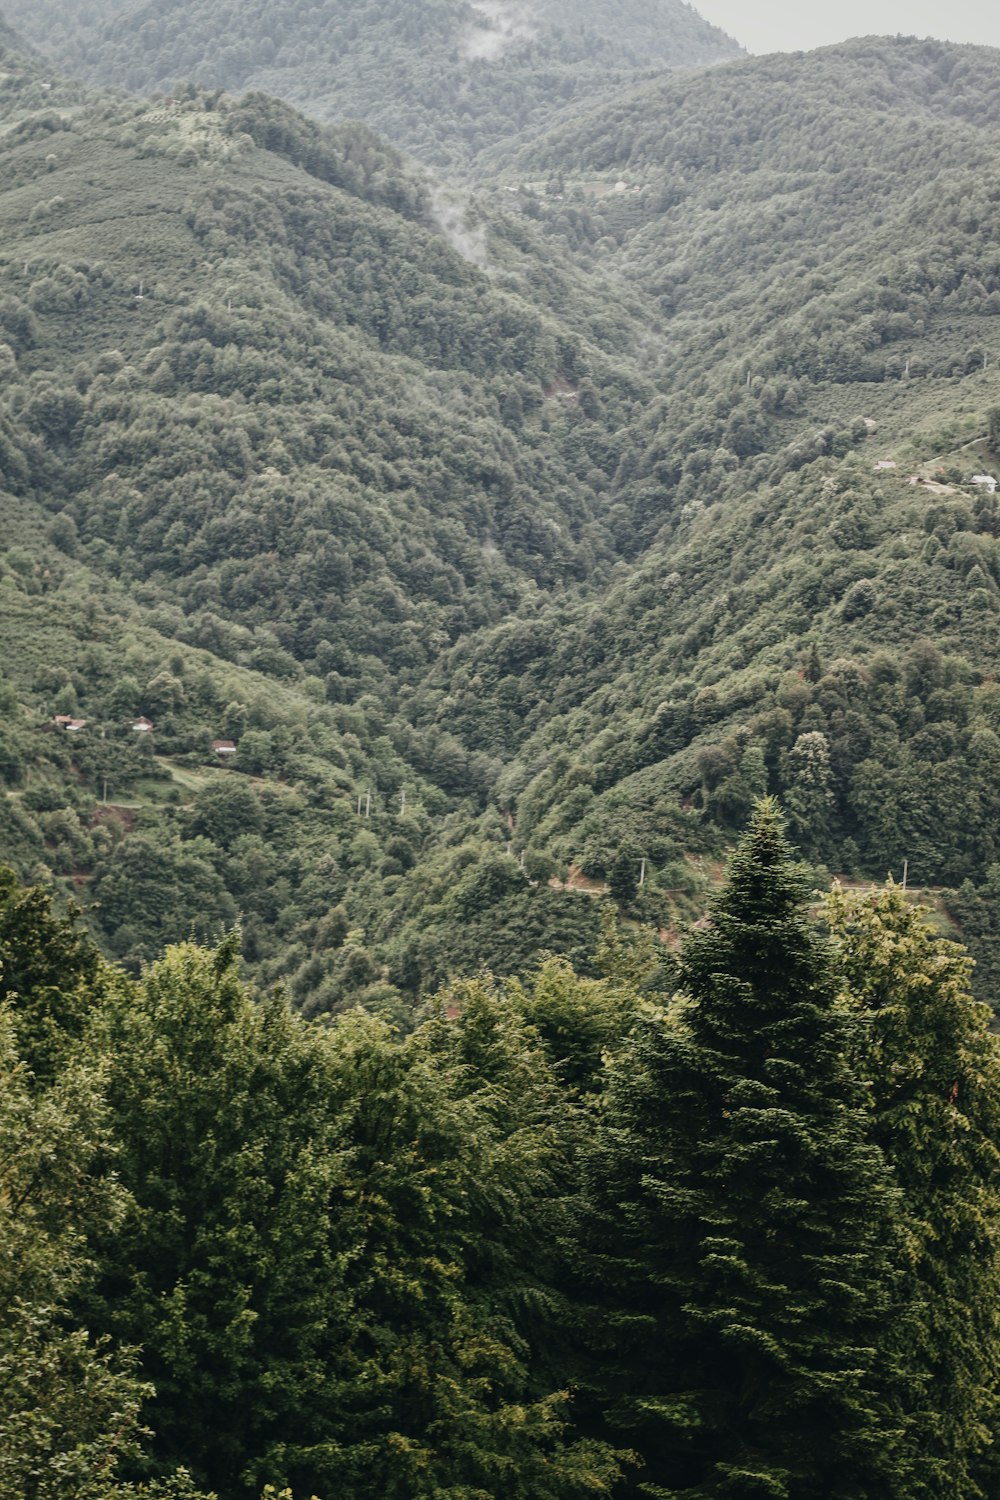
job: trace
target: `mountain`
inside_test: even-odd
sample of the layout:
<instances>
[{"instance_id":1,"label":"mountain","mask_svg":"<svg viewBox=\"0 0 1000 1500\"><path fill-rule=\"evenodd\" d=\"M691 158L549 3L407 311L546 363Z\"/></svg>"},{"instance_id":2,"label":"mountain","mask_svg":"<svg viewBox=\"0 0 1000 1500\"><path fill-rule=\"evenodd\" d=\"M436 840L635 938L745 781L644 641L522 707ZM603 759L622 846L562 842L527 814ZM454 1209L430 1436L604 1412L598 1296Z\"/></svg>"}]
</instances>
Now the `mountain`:
<instances>
[{"instance_id":1,"label":"mountain","mask_svg":"<svg viewBox=\"0 0 1000 1500\"><path fill-rule=\"evenodd\" d=\"M354 935L338 962L375 984L384 970L364 946L394 885L418 891L424 949L436 930L425 909L436 896L429 846L462 844L484 809L495 766L463 751L444 726L415 731L401 706L446 643L522 608L531 616L545 592L584 593L614 563L593 475L650 390L574 326L503 288L448 243L426 184L361 125L326 132L271 100L221 103L194 91L165 103L95 101L7 57L1 213L6 237L0 315L4 380L0 459L4 488L8 713L4 729L8 857L34 873L44 864L74 882L115 951L136 962L192 923L203 934L241 913L252 960L304 969L299 998L329 990L330 956ZM606 389L607 418L584 433L562 387L596 381ZM348 922L324 929L325 958L297 941L358 885ZM594 918L569 897L545 895L573 947ZM550 255L551 294L581 308L587 288L569 286ZM238 788L210 747L214 739L239 742ZM447 941L437 938L420 974L447 971ZM475 850L503 849L508 835L497 817ZM79 738L51 728L58 714L88 720ZM529 885L516 866L503 879L522 904ZM148 742L128 728L137 716L156 726ZM501 263L524 253L497 243Z\"/></svg>"},{"instance_id":2,"label":"mountain","mask_svg":"<svg viewBox=\"0 0 1000 1500\"><path fill-rule=\"evenodd\" d=\"M680 0L633 0L613 5L607 0L481 0L326 0L315 6L248 4L241 0L182 0L164 5L122 0L56 0L42 12L20 0L12 0L6 11L17 29L61 68L89 82L151 92L189 81L211 88L263 90L283 98L322 120L361 119L426 161L440 165L461 164L520 129L542 129L562 105L611 93L631 78L662 68L699 66L738 56L739 46Z\"/></svg>"},{"instance_id":3,"label":"mountain","mask_svg":"<svg viewBox=\"0 0 1000 1500\"><path fill-rule=\"evenodd\" d=\"M993 685L998 572L996 497L973 476L1000 474L996 320L999 303L996 53L902 40L866 41L804 57L762 59L640 87L525 149L510 179L531 222L647 303L644 367L659 396L629 434L628 454L610 481L606 513L620 554L637 562L601 599L520 632L515 664L501 639L459 643L439 669L441 689L426 696L428 714L453 703L456 670L490 698L505 691L516 705L499 727L461 696L450 720L471 747L515 746L501 785L518 807L521 839L600 882L625 863L635 881L644 855L666 889L684 899L699 879L687 859L708 821L735 828L763 789L800 808L795 833L813 858L859 878L908 873L926 886L974 886L949 904L982 929L999 850Z\"/></svg>"},{"instance_id":4,"label":"mountain","mask_svg":"<svg viewBox=\"0 0 1000 1500\"><path fill-rule=\"evenodd\" d=\"M809 859L859 880L906 870L976 945L984 987L1000 973L993 893L1000 879L1000 718L993 679L1000 583L997 496L973 478L1000 472L995 53L896 39L661 78L563 120L474 197L433 184L363 126L322 127L262 94L236 101L190 87L153 102L91 93L8 51L0 206L5 377L0 424L8 546L1 585L11 641L3 741L5 843L24 874L54 873L78 891L102 940L133 965L192 928L206 936L240 916L254 972L314 1010L362 1001L405 1017L415 995L454 971L522 971L543 948L592 962L602 894L666 932L699 913L735 830L759 792L781 794ZM88 720L77 736L51 727L57 714ZM233 740L234 763L211 748Z\"/></svg>"}]
</instances>

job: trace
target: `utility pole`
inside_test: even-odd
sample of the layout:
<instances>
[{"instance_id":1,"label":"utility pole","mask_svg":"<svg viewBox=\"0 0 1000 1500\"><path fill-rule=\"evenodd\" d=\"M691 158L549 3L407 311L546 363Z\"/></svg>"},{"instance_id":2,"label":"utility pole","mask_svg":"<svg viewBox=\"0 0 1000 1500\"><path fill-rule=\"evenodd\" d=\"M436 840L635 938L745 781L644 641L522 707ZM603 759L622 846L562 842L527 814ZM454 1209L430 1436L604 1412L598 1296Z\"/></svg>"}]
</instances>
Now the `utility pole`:
<instances>
[{"instance_id":1,"label":"utility pole","mask_svg":"<svg viewBox=\"0 0 1000 1500\"><path fill-rule=\"evenodd\" d=\"M644 887L646 875L646 860L644 857L641 862L641 868L639 884L640 888Z\"/></svg>"},{"instance_id":2,"label":"utility pole","mask_svg":"<svg viewBox=\"0 0 1000 1500\"><path fill-rule=\"evenodd\" d=\"M363 800L363 796L360 792L358 796L357 809L357 813L360 817L362 813Z\"/></svg>"},{"instance_id":3,"label":"utility pole","mask_svg":"<svg viewBox=\"0 0 1000 1500\"><path fill-rule=\"evenodd\" d=\"M108 796L108 777L106 773L103 778L103 804L107 806Z\"/></svg>"},{"instance_id":4,"label":"utility pole","mask_svg":"<svg viewBox=\"0 0 1000 1500\"><path fill-rule=\"evenodd\" d=\"M365 817L370 819L371 807L371 793L369 789L366 794L366 802Z\"/></svg>"},{"instance_id":5,"label":"utility pole","mask_svg":"<svg viewBox=\"0 0 1000 1500\"><path fill-rule=\"evenodd\" d=\"M902 889L905 894L908 882L908 859L904 859L903 872Z\"/></svg>"},{"instance_id":6,"label":"utility pole","mask_svg":"<svg viewBox=\"0 0 1000 1500\"><path fill-rule=\"evenodd\" d=\"M400 796L400 815L405 814L406 806L406 794L405 790L402 790Z\"/></svg>"}]
</instances>

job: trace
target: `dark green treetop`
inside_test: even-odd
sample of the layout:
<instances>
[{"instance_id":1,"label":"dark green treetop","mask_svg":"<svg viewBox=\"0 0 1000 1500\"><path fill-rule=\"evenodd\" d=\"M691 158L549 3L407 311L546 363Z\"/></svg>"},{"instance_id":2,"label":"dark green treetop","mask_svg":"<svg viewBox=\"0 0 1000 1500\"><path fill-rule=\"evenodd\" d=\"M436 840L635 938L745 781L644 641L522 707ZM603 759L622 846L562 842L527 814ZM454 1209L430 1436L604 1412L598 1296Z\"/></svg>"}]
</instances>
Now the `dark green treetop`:
<instances>
[{"instance_id":1,"label":"dark green treetop","mask_svg":"<svg viewBox=\"0 0 1000 1500\"><path fill-rule=\"evenodd\" d=\"M306 1023L275 996L258 1003L239 981L234 937L213 952L188 944L172 949L110 1008L102 1041L111 1060L108 1093L122 1179L132 1198L121 1227L98 1242L102 1277L86 1306L96 1327L142 1349L142 1372L157 1388L147 1410L157 1475L182 1462L225 1500L253 1500L266 1482L344 1500L470 1500L501 1493L509 1500L574 1500L579 1493L608 1494L618 1466L608 1446L570 1433L568 1395L530 1370L526 1299L541 1294L524 1261L539 1237L530 1220L558 1184L560 1107L557 1087L539 1050L523 1055L529 1031L514 1011L472 1006L455 1046L430 1031L402 1040L384 1023L356 1009L331 1028Z\"/></svg>"}]
</instances>

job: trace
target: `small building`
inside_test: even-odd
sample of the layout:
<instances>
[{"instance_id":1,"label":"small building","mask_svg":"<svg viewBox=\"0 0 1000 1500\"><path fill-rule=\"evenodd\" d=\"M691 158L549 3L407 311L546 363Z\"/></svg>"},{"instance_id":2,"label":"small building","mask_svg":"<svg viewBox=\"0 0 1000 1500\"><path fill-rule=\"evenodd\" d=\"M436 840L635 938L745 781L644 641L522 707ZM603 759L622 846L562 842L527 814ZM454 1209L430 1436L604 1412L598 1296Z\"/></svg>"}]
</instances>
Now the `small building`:
<instances>
[{"instance_id":1,"label":"small building","mask_svg":"<svg viewBox=\"0 0 1000 1500\"><path fill-rule=\"evenodd\" d=\"M154 727L153 723L144 716L140 716L131 723L131 730L136 733L144 734L152 732Z\"/></svg>"},{"instance_id":2,"label":"small building","mask_svg":"<svg viewBox=\"0 0 1000 1500\"><path fill-rule=\"evenodd\" d=\"M888 460L880 460L875 465L875 472L896 470L898 466L896 461Z\"/></svg>"},{"instance_id":3,"label":"small building","mask_svg":"<svg viewBox=\"0 0 1000 1500\"><path fill-rule=\"evenodd\" d=\"M87 721L82 719L69 718L63 726L66 732L71 733L77 733L86 728Z\"/></svg>"},{"instance_id":4,"label":"small building","mask_svg":"<svg viewBox=\"0 0 1000 1500\"><path fill-rule=\"evenodd\" d=\"M972 484L985 489L988 493L993 494L997 491L998 486L998 482L997 478L991 475L980 474L972 476Z\"/></svg>"},{"instance_id":5,"label":"small building","mask_svg":"<svg viewBox=\"0 0 1000 1500\"><path fill-rule=\"evenodd\" d=\"M212 742L212 750L220 759L228 759L237 754L237 745L231 740L217 740Z\"/></svg>"}]
</instances>

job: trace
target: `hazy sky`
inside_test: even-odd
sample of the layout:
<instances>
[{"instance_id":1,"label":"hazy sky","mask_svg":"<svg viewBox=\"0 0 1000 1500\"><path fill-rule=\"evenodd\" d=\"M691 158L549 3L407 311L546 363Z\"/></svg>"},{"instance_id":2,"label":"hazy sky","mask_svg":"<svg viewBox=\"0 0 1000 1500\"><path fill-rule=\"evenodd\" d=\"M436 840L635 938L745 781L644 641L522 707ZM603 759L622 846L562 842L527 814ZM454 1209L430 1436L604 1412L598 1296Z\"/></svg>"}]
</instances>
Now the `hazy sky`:
<instances>
[{"instance_id":1,"label":"hazy sky","mask_svg":"<svg viewBox=\"0 0 1000 1500\"><path fill-rule=\"evenodd\" d=\"M723 27L753 53L806 49L841 41L851 36L877 34L929 35L958 42L976 42L1000 47L1000 5L994 0L842 0L830 6L796 0L694 0L695 7L710 21Z\"/></svg>"}]
</instances>

